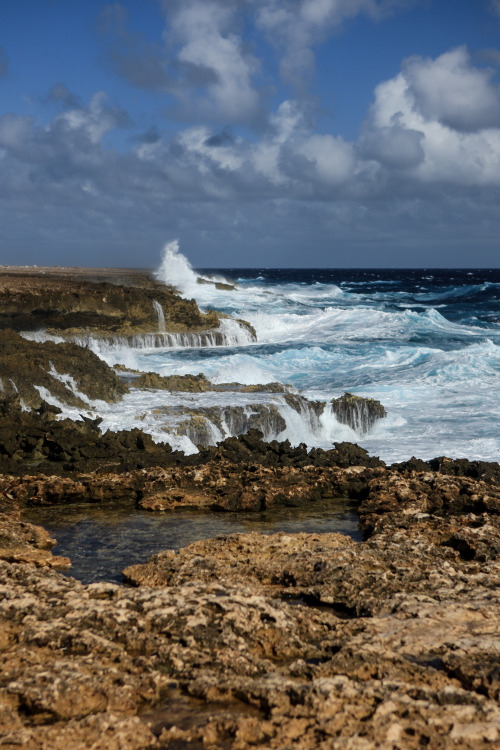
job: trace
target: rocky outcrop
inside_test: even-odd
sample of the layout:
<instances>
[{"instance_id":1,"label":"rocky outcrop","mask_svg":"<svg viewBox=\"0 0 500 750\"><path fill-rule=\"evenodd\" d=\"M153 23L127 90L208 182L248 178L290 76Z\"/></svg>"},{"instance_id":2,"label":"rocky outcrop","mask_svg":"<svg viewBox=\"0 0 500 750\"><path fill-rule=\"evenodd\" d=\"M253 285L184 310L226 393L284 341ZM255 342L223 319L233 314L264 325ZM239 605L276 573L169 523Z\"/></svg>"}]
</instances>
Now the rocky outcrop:
<instances>
[{"instance_id":1,"label":"rocky outcrop","mask_svg":"<svg viewBox=\"0 0 500 750\"><path fill-rule=\"evenodd\" d=\"M357 499L366 494L368 480L384 471L383 467L369 468L358 466L341 468L335 465L337 452L333 451L322 463L330 462L330 466L313 464L314 456L307 462L289 446L276 444L274 452L274 462L270 460L264 465L239 458L230 461L222 455L227 444L221 443L222 451L206 452L190 457L174 453L166 454L163 467L142 468L117 471L111 461L100 467L100 471L88 472L70 476L47 476L41 473L21 476L0 475L0 495L8 496L12 502L29 505L81 502L100 502L119 497L124 502L133 502L149 510L171 510L183 507L224 511L257 511L283 506L293 507L341 497ZM134 447L130 439L129 448L134 461ZM233 438L231 442L241 442Z\"/></svg>"},{"instance_id":2,"label":"rocky outcrop","mask_svg":"<svg viewBox=\"0 0 500 750\"><path fill-rule=\"evenodd\" d=\"M194 392L206 392L211 391L218 392L257 393L277 393L284 394L289 392L289 386L274 382L266 384L243 385L237 382L217 384L210 382L203 373L196 375L187 374L181 375L162 376L154 372L141 372L137 370L132 370L122 365L118 365L113 368L117 373L121 373L126 376L138 375L129 381L135 388L167 390L173 392L177 391Z\"/></svg>"},{"instance_id":3,"label":"rocky outcrop","mask_svg":"<svg viewBox=\"0 0 500 750\"><path fill-rule=\"evenodd\" d=\"M191 457L173 450L168 444L155 444L151 436L139 430L100 433L100 419L91 419L82 415L80 420L55 420L60 410L42 402L39 408L29 412L21 411L19 399L14 399L6 392L0 402L0 472L18 475L35 471L59 475L100 470L107 473L128 471L140 468L191 465L224 458L231 461L250 462L268 466L319 465L356 465L376 466L383 464L376 458L368 456L366 451L352 444L337 444L333 451L309 450L304 444L293 448L288 441L265 443L263 433L252 428L252 424L265 422L278 431L282 427L281 416L270 406L257 405L255 414L241 413L241 428L249 427L248 433L238 438L228 438L217 446L212 445ZM200 428L206 427L206 415ZM200 432L192 434L195 439L200 437ZM203 381L195 381L193 385L202 385Z\"/></svg>"},{"instance_id":4,"label":"rocky outcrop","mask_svg":"<svg viewBox=\"0 0 500 750\"><path fill-rule=\"evenodd\" d=\"M66 420L55 421L52 414L39 418L37 414L17 411L14 420L11 415L0 419L0 472L18 475L39 472L64 476L79 471L123 472L132 469L176 463L176 453L167 445L156 445L150 436L138 430L100 433L98 424L100 420L83 419L79 421ZM184 455L180 454L179 458L184 460Z\"/></svg>"},{"instance_id":5,"label":"rocky outcrop","mask_svg":"<svg viewBox=\"0 0 500 750\"><path fill-rule=\"evenodd\" d=\"M70 559L53 555L51 551L56 544L56 540L42 527L21 521L18 505L12 502L13 498L9 497L9 493L1 492L0 497L0 559L12 563L28 563L40 567L66 569L70 568Z\"/></svg>"},{"instance_id":6,"label":"rocky outcrop","mask_svg":"<svg viewBox=\"0 0 500 750\"><path fill-rule=\"evenodd\" d=\"M161 376L153 372L148 372L141 374L131 382L135 388L168 390L169 391L200 392L205 392L212 389L213 387L209 380L201 373L197 375L185 375Z\"/></svg>"},{"instance_id":7,"label":"rocky outcrop","mask_svg":"<svg viewBox=\"0 0 500 750\"><path fill-rule=\"evenodd\" d=\"M268 440L276 437L286 428L286 423L275 405L271 404L249 404L245 406L210 407L184 410L183 415L187 415L177 429L177 434L187 435L193 444L200 448L206 448L218 442L227 434L234 436L240 436L253 429L259 430L264 440Z\"/></svg>"},{"instance_id":8,"label":"rocky outcrop","mask_svg":"<svg viewBox=\"0 0 500 750\"><path fill-rule=\"evenodd\" d=\"M464 458L457 459L441 456L428 461L424 461L420 459L412 458L408 461L393 464L392 468L405 475L415 471L426 472L430 471L460 477L468 477L472 479L480 479L487 482L500 485L500 464L496 462L490 462L477 460L471 461Z\"/></svg>"},{"instance_id":9,"label":"rocky outcrop","mask_svg":"<svg viewBox=\"0 0 500 750\"><path fill-rule=\"evenodd\" d=\"M90 337L104 340L110 344L144 346L200 346L227 345L238 333L250 341L255 340L255 331L247 321L235 321L214 311L201 313L194 299L181 298L174 289L154 279L146 272L111 269L103 274L91 269L32 268L22 269L7 268L0 269L0 328L26 332L36 332L42 329L50 334L61 336L65 339L83 343ZM227 319L232 326L231 333L228 329Z\"/></svg>"},{"instance_id":10,"label":"rocky outcrop","mask_svg":"<svg viewBox=\"0 0 500 750\"><path fill-rule=\"evenodd\" d=\"M65 337L77 336L90 331L96 336L127 335L158 331L158 315L154 302L161 306L164 315L166 330L173 332L196 331L218 327L219 319L216 313L201 314L194 300L182 299L169 287L143 275L138 285L136 272L129 277L124 273L119 284L89 279L70 269L55 274L49 269L39 269L38 274L3 270L0 274L0 328L9 328L19 331L35 331L43 328L49 331L62 333Z\"/></svg>"},{"instance_id":11,"label":"rocky outcrop","mask_svg":"<svg viewBox=\"0 0 500 750\"><path fill-rule=\"evenodd\" d=\"M378 401L374 399L362 397L346 392L343 396L337 399L331 399L332 410L338 421L351 427L357 434L362 435L366 434L377 421L387 416L387 413L383 405Z\"/></svg>"},{"instance_id":12,"label":"rocky outcrop","mask_svg":"<svg viewBox=\"0 0 500 750\"><path fill-rule=\"evenodd\" d=\"M117 401L128 389L113 370L91 351L70 343L56 344L52 342L39 343L32 341L28 341L13 331L0 330L0 401L6 402L19 401L27 408L40 408L47 397L52 396L62 403L84 409L87 405L84 399L112 401Z\"/></svg>"}]
</instances>

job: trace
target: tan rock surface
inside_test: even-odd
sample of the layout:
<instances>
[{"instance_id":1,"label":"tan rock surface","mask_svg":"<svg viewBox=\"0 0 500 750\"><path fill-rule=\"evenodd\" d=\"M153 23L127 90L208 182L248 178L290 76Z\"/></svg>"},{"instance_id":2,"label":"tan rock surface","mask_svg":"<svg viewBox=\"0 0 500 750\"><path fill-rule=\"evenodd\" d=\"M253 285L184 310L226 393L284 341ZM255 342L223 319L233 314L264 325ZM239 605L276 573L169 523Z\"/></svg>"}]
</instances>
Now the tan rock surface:
<instances>
[{"instance_id":1,"label":"tan rock surface","mask_svg":"<svg viewBox=\"0 0 500 750\"><path fill-rule=\"evenodd\" d=\"M102 583L85 586L50 569L19 562L0 561L0 733L3 747L54 748L233 748L243 750L253 747L331 749L422 748L473 750L500 746L500 583L498 489L485 483L424 472L402 474L386 469L336 470L365 480L366 494L359 501L360 516L370 538L360 544L338 534L237 534L194 543L178 552L158 553L145 565L129 567L125 573L133 588ZM13 510L4 513L4 527L19 546L42 548L52 544L43 532L20 524ZM298 484L310 477L310 467L286 472ZM203 476L186 482L209 481L210 469ZM277 481L280 471L260 474ZM211 477L219 481L225 468Z\"/></svg>"}]
</instances>

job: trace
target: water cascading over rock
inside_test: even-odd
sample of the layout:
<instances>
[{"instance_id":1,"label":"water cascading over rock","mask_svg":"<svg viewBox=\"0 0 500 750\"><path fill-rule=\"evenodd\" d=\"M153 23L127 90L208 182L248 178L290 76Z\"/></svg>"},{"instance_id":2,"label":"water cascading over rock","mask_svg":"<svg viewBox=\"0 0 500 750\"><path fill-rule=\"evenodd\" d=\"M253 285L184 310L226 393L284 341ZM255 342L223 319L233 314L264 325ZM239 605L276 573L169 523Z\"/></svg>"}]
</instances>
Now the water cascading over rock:
<instances>
[{"instance_id":1,"label":"water cascading over rock","mask_svg":"<svg viewBox=\"0 0 500 750\"><path fill-rule=\"evenodd\" d=\"M387 413L383 405L377 400L370 398L366 398L345 392L343 396L331 401L332 406L332 410L338 421L351 427L358 435L365 435L378 420L387 416Z\"/></svg>"},{"instance_id":2,"label":"water cascading over rock","mask_svg":"<svg viewBox=\"0 0 500 750\"><path fill-rule=\"evenodd\" d=\"M197 446L207 447L213 445L229 436L238 436L246 433L251 429L259 429L266 440L273 439L287 427L286 422L274 404L250 404L246 406L228 406L222 409L215 407L200 408L193 410L187 419L182 422L178 428L178 434L187 436Z\"/></svg>"}]
</instances>

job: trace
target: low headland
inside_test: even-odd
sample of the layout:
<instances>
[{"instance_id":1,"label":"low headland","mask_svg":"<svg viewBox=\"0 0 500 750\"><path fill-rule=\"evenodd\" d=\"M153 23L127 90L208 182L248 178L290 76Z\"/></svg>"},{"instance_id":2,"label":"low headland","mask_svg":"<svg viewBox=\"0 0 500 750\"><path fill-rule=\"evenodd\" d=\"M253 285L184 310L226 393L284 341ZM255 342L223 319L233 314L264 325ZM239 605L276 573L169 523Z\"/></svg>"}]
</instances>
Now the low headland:
<instances>
[{"instance_id":1,"label":"low headland","mask_svg":"<svg viewBox=\"0 0 500 750\"><path fill-rule=\"evenodd\" d=\"M216 312L202 313L195 303L141 271L89 269L1 269L0 276L0 746L32 750L233 748L239 750L257 747L350 750L420 748L473 750L500 746L500 464L439 457L427 462L416 458L389 466L354 443L338 442L328 451L271 439L282 430L282 414L256 396L279 394L293 410L318 414L326 407L277 382L263 387L211 383L203 375L161 376L108 365L88 346L90 340L131 342L146 336L150 345L192 340L195 346L222 344L235 326L251 341L255 333L246 321L232 321ZM168 549L123 570L123 584L100 582L85 585L69 575L71 560L53 553L56 542L43 527L25 521L27 509L115 501L162 515L190 508L212 513L252 513L338 502L339 498L358 513L362 542L339 533L232 534L195 542L176 552ZM89 402L119 403L131 389L163 389L169 393L245 392L252 407L174 414L180 432L198 444L199 452L188 455L154 439L143 430L102 431L100 418L88 417ZM382 405L347 394L332 405L338 419L365 431L386 413ZM215 446L209 442L208 421L230 423L233 434ZM65 407L83 415L71 419L64 415Z\"/></svg>"}]
</instances>

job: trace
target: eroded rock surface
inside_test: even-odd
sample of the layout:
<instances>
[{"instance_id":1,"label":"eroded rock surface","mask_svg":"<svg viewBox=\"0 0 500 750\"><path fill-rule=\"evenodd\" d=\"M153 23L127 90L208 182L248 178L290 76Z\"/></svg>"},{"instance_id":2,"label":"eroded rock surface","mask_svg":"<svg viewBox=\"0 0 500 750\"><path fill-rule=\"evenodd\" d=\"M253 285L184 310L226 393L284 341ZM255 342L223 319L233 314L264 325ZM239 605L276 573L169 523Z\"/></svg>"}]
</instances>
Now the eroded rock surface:
<instances>
[{"instance_id":1,"label":"eroded rock surface","mask_svg":"<svg viewBox=\"0 0 500 750\"><path fill-rule=\"evenodd\" d=\"M106 281L77 269L39 269L30 273L26 270L4 269L0 272L0 328L8 328L20 331L30 331L42 328L69 337L91 332L97 336L126 336L159 331L158 309L154 303L160 305L163 312L165 332L202 331L218 327L220 317L214 312L202 314L193 300L187 300L178 296L173 289L153 279L145 273L123 271L112 280ZM108 271L107 278L113 275Z\"/></svg>"},{"instance_id":2,"label":"eroded rock surface","mask_svg":"<svg viewBox=\"0 0 500 750\"><path fill-rule=\"evenodd\" d=\"M82 747L141 748L228 747L243 750L260 745L271 748L450 748L473 750L496 747L500 742L500 504L500 489L471 479L428 472L401 473L381 467L365 471L366 496L359 500L360 516L369 540L358 544L339 534L238 534L197 542L176 553L169 551L153 556L148 564L129 567L124 574L134 588L102 583L85 586L56 572L21 562L0 562L0 680L1 729L4 746L71 750ZM36 533L28 531L24 544L36 544ZM303 467L294 473L298 479L309 471Z\"/></svg>"},{"instance_id":3,"label":"eroded rock surface","mask_svg":"<svg viewBox=\"0 0 500 750\"><path fill-rule=\"evenodd\" d=\"M22 403L25 408L40 408L51 395L63 404L86 409L89 401L99 399L111 402L118 401L128 388L111 368L90 350L70 343L56 343L49 341L42 343L26 340L13 331L0 329L0 412L5 412L9 405Z\"/></svg>"}]
</instances>

